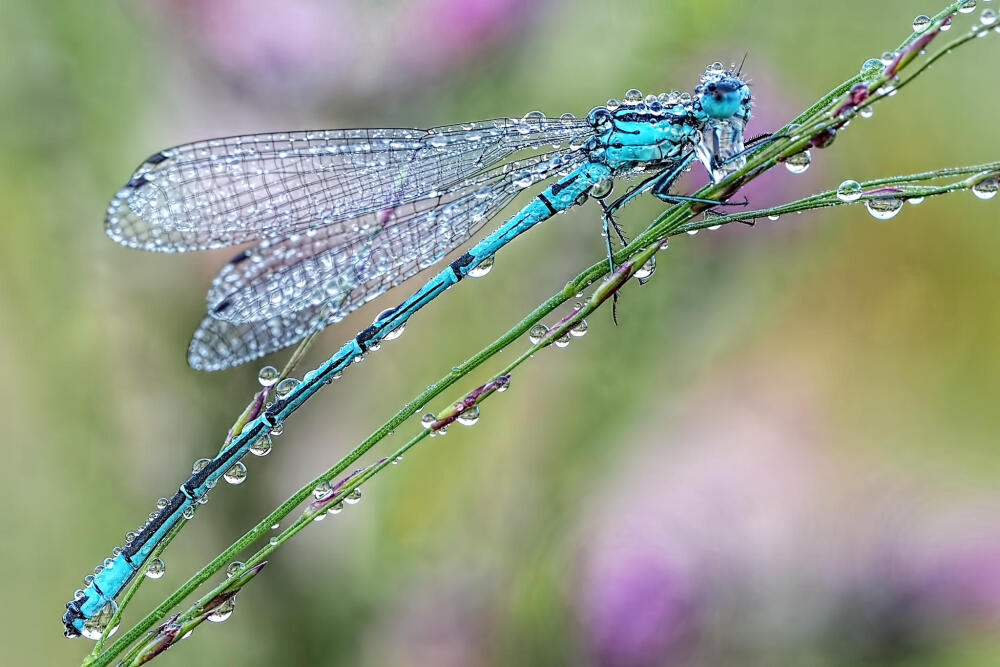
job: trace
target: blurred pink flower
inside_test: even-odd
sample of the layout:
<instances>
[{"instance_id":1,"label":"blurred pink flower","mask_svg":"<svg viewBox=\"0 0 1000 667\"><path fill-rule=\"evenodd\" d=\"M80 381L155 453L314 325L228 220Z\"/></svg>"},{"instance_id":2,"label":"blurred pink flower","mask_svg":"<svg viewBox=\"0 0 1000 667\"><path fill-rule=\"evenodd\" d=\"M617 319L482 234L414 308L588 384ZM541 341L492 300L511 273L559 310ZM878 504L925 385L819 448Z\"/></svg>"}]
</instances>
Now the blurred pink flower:
<instances>
[{"instance_id":1,"label":"blurred pink flower","mask_svg":"<svg viewBox=\"0 0 1000 667\"><path fill-rule=\"evenodd\" d=\"M523 33L525 25L544 3L521 0L427 0L383 2L371 5L334 0L161 0L160 5L170 22L178 24L199 52L237 86L261 96L292 95L298 98L321 100L334 94L371 95L414 86L483 60L495 48Z\"/></svg>"},{"instance_id":2,"label":"blurred pink flower","mask_svg":"<svg viewBox=\"0 0 1000 667\"><path fill-rule=\"evenodd\" d=\"M735 658L772 663L783 649L791 659L803 647L850 662L859 659L901 657L936 642L946 642L970 628L1000 627L1000 528L987 521L976 524L976 540L955 539L922 508L911 484L897 473L842 462L822 452L823 412L808 386L759 387L759 374L751 373L755 394L740 377L726 376L695 395L675 412L684 419L671 430L652 423L652 431L637 438L650 444L602 480L602 488L616 489L582 518L576 605L582 636L592 660L603 665L731 664ZM725 406L725 420L716 418L720 406Z\"/></svg>"},{"instance_id":3,"label":"blurred pink flower","mask_svg":"<svg viewBox=\"0 0 1000 667\"><path fill-rule=\"evenodd\" d=\"M659 664L664 656L681 654L696 628L697 598L693 579L682 566L678 566L661 552L623 543L621 549L602 553L587 566L586 587L581 591L582 623L586 630L584 638L589 652L599 664L622 667Z\"/></svg>"}]
</instances>

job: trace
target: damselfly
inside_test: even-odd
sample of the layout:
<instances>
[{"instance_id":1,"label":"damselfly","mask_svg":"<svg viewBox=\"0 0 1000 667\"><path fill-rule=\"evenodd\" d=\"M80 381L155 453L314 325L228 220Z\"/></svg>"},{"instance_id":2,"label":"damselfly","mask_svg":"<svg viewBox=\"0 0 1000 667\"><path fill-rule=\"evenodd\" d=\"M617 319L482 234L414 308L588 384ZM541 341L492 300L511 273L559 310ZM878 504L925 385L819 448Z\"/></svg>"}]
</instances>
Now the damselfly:
<instances>
[{"instance_id":1,"label":"damselfly","mask_svg":"<svg viewBox=\"0 0 1000 667\"><path fill-rule=\"evenodd\" d=\"M162 151L145 160L107 208L106 229L111 238L133 248L176 253L259 241L234 257L215 278L207 297L208 312L191 341L187 360L195 369L214 370L237 365L289 345L334 322L437 261L470 238L522 191L541 181L556 179L502 225L444 268L398 306L387 310L258 417L151 514L148 522L84 581L64 613L65 635L99 637L108 608L167 533L258 442L353 361L402 329L412 314L466 276L484 275L498 250L529 228L592 197L601 202L609 262L614 211L645 190L667 202L698 201L710 206L720 203L670 193L675 180L697 157L717 182L744 161L743 129L750 116L750 90L740 74L715 63L706 70L693 94L645 95L634 89L579 118L567 114L552 120L535 111L519 119L505 118L430 129L372 129L293 132L244 136L193 143ZM612 202L607 202L614 180L650 175Z\"/></svg>"}]
</instances>

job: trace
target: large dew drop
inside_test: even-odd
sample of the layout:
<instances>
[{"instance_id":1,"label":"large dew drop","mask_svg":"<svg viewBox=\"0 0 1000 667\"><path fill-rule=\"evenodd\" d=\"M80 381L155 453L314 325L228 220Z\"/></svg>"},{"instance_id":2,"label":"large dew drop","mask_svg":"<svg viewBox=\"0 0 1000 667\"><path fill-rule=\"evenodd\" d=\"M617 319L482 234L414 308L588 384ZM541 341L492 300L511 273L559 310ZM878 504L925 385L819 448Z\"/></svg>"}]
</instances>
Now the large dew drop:
<instances>
[{"instance_id":1,"label":"large dew drop","mask_svg":"<svg viewBox=\"0 0 1000 667\"><path fill-rule=\"evenodd\" d=\"M656 265L655 256L648 259L634 274L635 278L641 282L649 279L655 271Z\"/></svg>"},{"instance_id":2,"label":"large dew drop","mask_svg":"<svg viewBox=\"0 0 1000 667\"><path fill-rule=\"evenodd\" d=\"M277 382L280 375L279 371L274 366L266 366L261 368L258 374L258 380L262 387L271 387Z\"/></svg>"},{"instance_id":3,"label":"large dew drop","mask_svg":"<svg viewBox=\"0 0 1000 667\"><path fill-rule=\"evenodd\" d=\"M880 77L885 69L885 64L879 59L873 58L865 61L862 65L860 71L860 75L863 80L868 83L873 82Z\"/></svg>"},{"instance_id":4,"label":"large dew drop","mask_svg":"<svg viewBox=\"0 0 1000 667\"><path fill-rule=\"evenodd\" d=\"M235 608L235 595L219 605L207 615L207 620L214 623L220 623L226 621L232 614Z\"/></svg>"},{"instance_id":5,"label":"large dew drop","mask_svg":"<svg viewBox=\"0 0 1000 667\"><path fill-rule=\"evenodd\" d=\"M494 260L493 256L489 256L480 261L479 264L469 270L467 276L474 278L479 278L488 275L492 269L494 264Z\"/></svg>"},{"instance_id":6,"label":"large dew drop","mask_svg":"<svg viewBox=\"0 0 1000 667\"><path fill-rule=\"evenodd\" d=\"M998 181L997 177L991 177L981 180L972 186L972 191L976 197L982 200L988 200L993 198L997 195L998 189Z\"/></svg>"},{"instance_id":7,"label":"large dew drop","mask_svg":"<svg viewBox=\"0 0 1000 667\"><path fill-rule=\"evenodd\" d=\"M405 329L405 324L401 324L392 330L385 334L384 340L389 341L394 340L398 338L404 333Z\"/></svg>"},{"instance_id":8,"label":"large dew drop","mask_svg":"<svg viewBox=\"0 0 1000 667\"><path fill-rule=\"evenodd\" d=\"M270 453L272 446L272 442L270 436L266 433L259 437L250 445L249 450L250 453L256 456L265 456Z\"/></svg>"},{"instance_id":9,"label":"large dew drop","mask_svg":"<svg viewBox=\"0 0 1000 667\"><path fill-rule=\"evenodd\" d=\"M838 186L837 193L838 200L849 203L857 201L861 197L863 190L861 185L856 180L845 180Z\"/></svg>"},{"instance_id":10,"label":"large dew drop","mask_svg":"<svg viewBox=\"0 0 1000 667\"><path fill-rule=\"evenodd\" d=\"M548 332L547 326L540 324L536 324L530 328L528 334L529 340L533 345L538 343L545 337Z\"/></svg>"},{"instance_id":11,"label":"large dew drop","mask_svg":"<svg viewBox=\"0 0 1000 667\"><path fill-rule=\"evenodd\" d=\"M85 620L81 629L82 636L95 641L101 638L111 621L118 608L117 603L113 601L109 601L97 614ZM117 624L108 632L108 636L114 635L118 628Z\"/></svg>"},{"instance_id":12,"label":"large dew drop","mask_svg":"<svg viewBox=\"0 0 1000 667\"><path fill-rule=\"evenodd\" d=\"M458 423L466 426L470 426L474 425L478 422L480 415L479 409L477 405L474 405L461 412L457 418Z\"/></svg>"},{"instance_id":13,"label":"large dew drop","mask_svg":"<svg viewBox=\"0 0 1000 667\"><path fill-rule=\"evenodd\" d=\"M807 150L800 153L793 155L786 159L785 165L789 172L796 174L804 173L809 167L811 163L811 156L810 151Z\"/></svg>"},{"instance_id":14,"label":"large dew drop","mask_svg":"<svg viewBox=\"0 0 1000 667\"><path fill-rule=\"evenodd\" d=\"M961 13L968 14L975 10L977 4L976 0L966 0L959 5L958 10Z\"/></svg>"},{"instance_id":15,"label":"large dew drop","mask_svg":"<svg viewBox=\"0 0 1000 667\"><path fill-rule=\"evenodd\" d=\"M165 574L165 564L163 560L159 558L153 558L148 564L145 572L145 576L151 579L159 579Z\"/></svg>"},{"instance_id":16,"label":"large dew drop","mask_svg":"<svg viewBox=\"0 0 1000 667\"><path fill-rule=\"evenodd\" d=\"M926 15L921 14L914 18L912 26L915 32L923 32L930 26L932 22L930 18Z\"/></svg>"},{"instance_id":17,"label":"large dew drop","mask_svg":"<svg viewBox=\"0 0 1000 667\"><path fill-rule=\"evenodd\" d=\"M884 196L865 201L865 206L871 216L879 220L888 220L896 216L902 208L903 202L901 199L891 196Z\"/></svg>"},{"instance_id":18,"label":"large dew drop","mask_svg":"<svg viewBox=\"0 0 1000 667\"><path fill-rule=\"evenodd\" d=\"M292 378L286 378L277 384L274 390L277 397L282 399L288 396L295 388L299 384L299 380Z\"/></svg>"},{"instance_id":19,"label":"large dew drop","mask_svg":"<svg viewBox=\"0 0 1000 667\"><path fill-rule=\"evenodd\" d=\"M237 462L223 474L223 479L230 484L237 485L242 484L245 480L247 476L247 467L241 462Z\"/></svg>"}]
</instances>

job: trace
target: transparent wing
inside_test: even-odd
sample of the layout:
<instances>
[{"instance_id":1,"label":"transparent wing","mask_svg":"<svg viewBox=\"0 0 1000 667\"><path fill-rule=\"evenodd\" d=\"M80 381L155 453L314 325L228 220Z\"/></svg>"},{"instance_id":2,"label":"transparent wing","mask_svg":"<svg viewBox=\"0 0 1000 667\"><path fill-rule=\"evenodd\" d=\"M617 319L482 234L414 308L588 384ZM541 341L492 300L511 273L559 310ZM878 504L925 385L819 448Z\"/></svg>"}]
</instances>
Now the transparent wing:
<instances>
[{"instance_id":1,"label":"transparent wing","mask_svg":"<svg viewBox=\"0 0 1000 667\"><path fill-rule=\"evenodd\" d=\"M534 182L572 168L583 159L580 153L548 153L505 164L470 181L466 187L447 194L365 214L352 220L348 232L340 226L328 226L276 239L270 239L236 256L217 276L207 296L208 312L214 317L236 323L269 318L348 294L344 315L425 268L470 238L520 191ZM364 291L356 291L357 286L368 286ZM385 279L371 282L377 276Z\"/></svg>"},{"instance_id":2,"label":"transparent wing","mask_svg":"<svg viewBox=\"0 0 1000 667\"><path fill-rule=\"evenodd\" d=\"M249 135L191 143L157 153L146 160L109 204L105 221L107 235L125 245L143 249L170 252L222 247L341 223L367 213L447 193L462 186L468 178L521 150L561 144L591 131L583 118L548 119L529 115L521 120L506 118L431 129L367 129L310 131Z\"/></svg>"},{"instance_id":3,"label":"transparent wing","mask_svg":"<svg viewBox=\"0 0 1000 667\"><path fill-rule=\"evenodd\" d=\"M189 345L188 354L188 364L197 370L216 371L240 365L297 342L311 333L325 327L328 322L324 304L319 304L308 308L264 321L256 321L237 325L207 316L203 318Z\"/></svg>"},{"instance_id":4,"label":"transparent wing","mask_svg":"<svg viewBox=\"0 0 1000 667\"><path fill-rule=\"evenodd\" d=\"M189 351L188 363L199 370L215 370L237 365L294 343L309 333L345 318L348 314L431 265L471 237L532 181L541 180L572 169L583 160L582 153L542 155L513 162L496 172L491 183L450 196L421 201L392 210L381 222L373 218L381 213L365 214L370 233L343 244L341 237L324 229L266 242L239 255L218 275L209 294L210 313L195 332Z\"/></svg>"}]
</instances>

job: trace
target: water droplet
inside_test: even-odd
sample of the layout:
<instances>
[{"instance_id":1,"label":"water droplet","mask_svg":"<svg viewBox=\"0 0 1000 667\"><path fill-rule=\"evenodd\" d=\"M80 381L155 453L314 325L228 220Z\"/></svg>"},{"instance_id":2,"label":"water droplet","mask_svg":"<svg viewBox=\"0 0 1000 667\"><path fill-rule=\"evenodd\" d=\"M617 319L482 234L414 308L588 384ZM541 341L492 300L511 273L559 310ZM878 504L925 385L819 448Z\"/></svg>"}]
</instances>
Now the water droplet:
<instances>
[{"instance_id":1,"label":"water droplet","mask_svg":"<svg viewBox=\"0 0 1000 667\"><path fill-rule=\"evenodd\" d=\"M270 435L276 437L282 435L284 430L284 423L280 422L272 426L270 430Z\"/></svg>"},{"instance_id":2,"label":"water droplet","mask_svg":"<svg viewBox=\"0 0 1000 667\"><path fill-rule=\"evenodd\" d=\"M398 326L384 335L384 340L389 341L394 340L398 338L404 333L405 329L405 323ZM334 379L338 379L335 375Z\"/></svg>"},{"instance_id":3,"label":"water droplet","mask_svg":"<svg viewBox=\"0 0 1000 667\"><path fill-rule=\"evenodd\" d=\"M866 105L859 110L859 115L863 118L871 118L873 115L873 109L870 105Z\"/></svg>"},{"instance_id":4,"label":"water droplet","mask_svg":"<svg viewBox=\"0 0 1000 667\"><path fill-rule=\"evenodd\" d=\"M232 485L238 485L244 482L247 476L247 468L242 462L238 462L224 473L223 478L225 481Z\"/></svg>"},{"instance_id":5,"label":"water droplet","mask_svg":"<svg viewBox=\"0 0 1000 667\"><path fill-rule=\"evenodd\" d=\"M888 66L895 60L896 56L896 52L884 52L880 58L884 65Z\"/></svg>"},{"instance_id":6,"label":"water droplet","mask_svg":"<svg viewBox=\"0 0 1000 667\"><path fill-rule=\"evenodd\" d=\"M327 510L327 514L334 515L338 514L343 511L344 507L343 501L342 501L330 506Z\"/></svg>"},{"instance_id":7,"label":"water droplet","mask_svg":"<svg viewBox=\"0 0 1000 667\"><path fill-rule=\"evenodd\" d=\"M286 378L278 383L274 390L276 396L280 399L287 397L295 388L299 384L299 380L292 378Z\"/></svg>"},{"instance_id":8,"label":"water droplet","mask_svg":"<svg viewBox=\"0 0 1000 667\"><path fill-rule=\"evenodd\" d=\"M244 563L240 561L233 561L226 567L226 577L230 578L238 573L243 567Z\"/></svg>"},{"instance_id":9,"label":"water droplet","mask_svg":"<svg viewBox=\"0 0 1000 667\"><path fill-rule=\"evenodd\" d=\"M997 177L989 177L978 182L972 186L972 191L976 197L982 200L988 200L993 198L997 195L998 189L998 181Z\"/></svg>"},{"instance_id":10,"label":"water droplet","mask_svg":"<svg viewBox=\"0 0 1000 667\"><path fill-rule=\"evenodd\" d=\"M887 220L896 216L899 212L902 206L902 200L897 197L891 196L883 196L865 201L865 206L869 213L875 218L879 220Z\"/></svg>"},{"instance_id":11,"label":"water droplet","mask_svg":"<svg viewBox=\"0 0 1000 667\"><path fill-rule=\"evenodd\" d=\"M353 505L359 503L361 499L362 494L360 488L355 488L343 499L345 503Z\"/></svg>"},{"instance_id":12,"label":"water droplet","mask_svg":"<svg viewBox=\"0 0 1000 667\"><path fill-rule=\"evenodd\" d=\"M458 423L466 426L470 426L474 425L478 422L480 414L479 409L477 405L474 405L461 412L457 418Z\"/></svg>"},{"instance_id":13,"label":"water droplet","mask_svg":"<svg viewBox=\"0 0 1000 667\"><path fill-rule=\"evenodd\" d=\"M526 171L522 171L514 174L513 181L514 185L521 188L529 187L533 182L533 178L530 172Z\"/></svg>"},{"instance_id":14,"label":"water droplet","mask_svg":"<svg viewBox=\"0 0 1000 667\"><path fill-rule=\"evenodd\" d=\"M190 520L194 518L195 514L195 506L190 506L185 509L182 513L183 518Z\"/></svg>"},{"instance_id":15,"label":"water droplet","mask_svg":"<svg viewBox=\"0 0 1000 667\"><path fill-rule=\"evenodd\" d=\"M861 78L866 82L870 83L876 80L881 76L885 69L885 64L879 59L873 58L865 61L862 65L860 71Z\"/></svg>"},{"instance_id":16,"label":"water droplet","mask_svg":"<svg viewBox=\"0 0 1000 667\"><path fill-rule=\"evenodd\" d=\"M271 452L272 448L272 441L270 436L265 433L259 437L250 445L249 450L250 453L256 456L265 456Z\"/></svg>"},{"instance_id":17,"label":"water droplet","mask_svg":"<svg viewBox=\"0 0 1000 667\"><path fill-rule=\"evenodd\" d=\"M331 492L332 488L331 484L327 481L323 481L316 485L312 492L312 494L316 499L320 499L326 496Z\"/></svg>"},{"instance_id":18,"label":"water droplet","mask_svg":"<svg viewBox=\"0 0 1000 667\"><path fill-rule=\"evenodd\" d=\"M109 601L101 610L91 617L85 620L81 629L82 636L95 641L100 639L109 625L118 608L117 603L113 601ZM108 631L108 636L113 635L119 627L116 625Z\"/></svg>"},{"instance_id":19,"label":"water droplet","mask_svg":"<svg viewBox=\"0 0 1000 667\"><path fill-rule=\"evenodd\" d=\"M767 218L770 221L775 222L779 220L781 216L777 215L768 215Z\"/></svg>"},{"instance_id":20,"label":"water droplet","mask_svg":"<svg viewBox=\"0 0 1000 667\"><path fill-rule=\"evenodd\" d=\"M479 264L470 269L467 274L469 277L478 278L488 275L492 269L494 264L494 256L488 256L480 261Z\"/></svg>"},{"instance_id":21,"label":"water droplet","mask_svg":"<svg viewBox=\"0 0 1000 667\"><path fill-rule=\"evenodd\" d=\"M811 155L809 149L786 158L785 165L788 171L794 174L799 174L805 172L809 167L811 163Z\"/></svg>"},{"instance_id":22,"label":"water droplet","mask_svg":"<svg viewBox=\"0 0 1000 667\"><path fill-rule=\"evenodd\" d=\"M989 8L982 9L980 16L980 23L985 26L991 26L997 22L997 14L994 10Z\"/></svg>"},{"instance_id":23,"label":"water droplet","mask_svg":"<svg viewBox=\"0 0 1000 667\"><path fill-rule=\"evenodd\" d=\"M602 199L610 195L613 189L613 180L610 178L604 178L597 181L590 189L590 195L597 199Z\"/></svg>"},{"instance_id":24,"label":"water droplet","mask_svg":"<svg viewBox=\"0 0 1000 667\"><path fill-rule=\"evenodd\" d=\"M539 323L532 326L528 331L529 340L533 345L538 343L545 337L548 332L547 326Z\"/></svg>"},{"instance_id":25,"label":"water droplet","mask_svg":"<svg viewBox=\"0 0 1000 667\"><path fill-rule=\"evenodd\" d=\"M280 375L279 371L274 366L266 366L261 368L258 374L258 380L262 387L271 387L277 382Z\"/></svg>"},{"instance_id":26,"label":"water droplet","mask_svg":"<svg viewBox=\"0 0 1000 667\"><path fill-rule=\"evenodd\" d=\"M431 428L436 420L436 416L432 413L428 412L423 415L420 422L422 427L426 429Z\"/></svg>"},{"instance_id":27,"label":"water droplet","mask_svg":"<svg viewBox=\"0 0 1000 667\"><path fill-rule=\"evenodd\" d=\"M269 545L274 546L276 546L279 542L279 538L276 536L272 536L269 540Z\"/></svg>"},{"instance_id":28,"label":"water droplet","mask_svg":"<svg viewBox=\"0 0 1000 667\"><path fill-rule=\"evenodd\" d=\"M606 108L610 111L614 111L618 109L621 104L618 100L614 98L610 98L605 104Z\"/></svg>"},{"instance_id":29,"label":"water droplet","mask_svg":"<svg viewBox=\"0 0 1000 667\"><path fill-rule=\"evenodd\" d=\"M958 6L958 11L961 13L968 14L975 10L977 4L975 0L966 0Z\"/></svg>"},{"instance_id":30,"label":"water droplet","mask_svg":"<svg viewBox=\"0 0 1000 667\"><path fill-rule=\"evenodd\" d=\"M651 256L634 274L635 278L641 282L650 278L655 271L656 265L655 256Z\"/></svg>"},{"instance_id":31,"label":"water droplet","mask_svg":"<svg viewBox=\"0 0 1000 667\"><path fill-rule=\"evenodd\" d=\"M624 99L625 102L631 104L636 104L641 101L642 101L643 97L642 93L637 89L632 88L625 92Z\"/></svg>"},{"instance_id":32,"label":"water droplet","mask_svg":"<svg viewBox=\"0 0 1000 667\"><path fill-rule=\"evenodd\" d=\"M152 558L147 565L145 573L146 577L153 579L159 579L165 574L165 564L163 560L159 558Z\"/></svg>"},{"instance_id":33,"label":"water droplet","mask_svg":"<svg viewBox=\"0 0 1000 667\"><path fill-rule=\"evenodd\" d=\"M155 505L157 510L161 510L165 508L169 503L168 498L162 497L157 500Z\"/></svg>"},{"instance_id":34,"label":"water droplet","mask_svg":"<svg viewBox=\"0 0 1000 667\"><path fill-rule=\"evenodd\" d=\"M381 343L377 340L370 342L367 349L370 351L377 351L381 349Z\"/></svg>"},{"instance_id":35,"label":"water droplet","mask_svg":"<svg viewBox=\"0 0 1000 667\"><path fill-rule=\"evenodd\" d=\"M725 71L724 66L721 62L716 61L709 65L706 69L707 73L717 74L721 74Z\"/></svg>"},{"instance_id":36,"label":"water droplet","mask_svg":"<svg viewBox=\"0 0 1000 667\"><path fill-rule=\"evenodd\" d=\"M926 15L921 14L914 18L912 25L914 32L922 32L926 30L931 24L931 19Z\"/></svg>"},{"instance_id":37,"label":"water droplet","mask_svg":"<svg viewBox=\"0 0 1000 667\"><path fill-rule=\"evenodd\" d=\"M588 330L588 325L586 320L580 320L576 325L571 328L569 332L571 336L577 337L581 337L585 335Z\"/></svg>"},{"instance_id":38,"label":"water droplet","mask_svg":"<svg viewBox=\"0 0 1000 667\"><path fill-rule=\"evenodd\" d=\"M205 458L200 458L195 461L192 466L192 473L197 473L203 469L207 465L211 462L211 459Z\"/></svg>"},{"instance_id":39,"label":"water droplet","mask_svg":"<svg viewBox=\"0 0 1000 667\"><path fill-rule=\"evenodd\" d=\"M554 341L556 347L560 348L564 348L568 346L570 342L570 337L568 333L565 333L561 336L557 337Z\"/></svg>"},{"instance_id":40,"label":"water droplet","mask_svg":"<svg viewBox=\"0 0 1000 667\"><path fill-rule=\"evenodd\" d=\"M86 595L84 591L82 589L78 589L76 590L75 590L73 595L73 599L76 600L82 599Z\"/></svg>"},{"instance_id":41,"label":"water droplet","mask_svg":"<svg viewBox=\"0 0 1000 667\"><path fill-rule=\"evenodd\" d=\"M114 565L114 559L113 559L109 557L103 561L103 568L106 569L112 569Z\"/></svg>"},{"instance_id":42,"label":"water droplet","mask_svg":"<svg viewBox=\"0 0 1000 667\"><path fill-rule=\"evenodd\" d=\"M84 585L89 587L92 583L94 579L94 575L87 574L83 579L83 581Z\"/></svg>"},{"instance_id":43,"label":"water droplet","mask_svg":"<svg viewBox=\"0 0 1000 667\"><path fill-rule=\"evenodd\" d=\"M207 620L214 623L220 623L226 621L232 614L235 608L235 595L219 605L208 614Z\"/></svg>"},{"instance_id":44,"label":"water droplet","mask_svg":"<svg viewBox=\"0 0 1000 667\"><path fill-rule=\"evenodd\" d=\"M496 392L501 393L506 392L510 385L510 380L508 376L503 378L498 378L497 383L497 387Z\"/></svg>"},{"instance_id":45,"label":"water droplet","mask_svg":"<svg viewBox=\"0 0 1000 667\"><path fill-rule=\"evenodd\" d=\"M845 180L839 185L836 193L839 200L845 202L852 202L856 201L861 197L863 190L862 186L855 180Z\"/></svg>"},{"instance_id":46,"label":"water droplet","mask_svg":"<svg viewBox=\"0 0 1000 667\"><path fill-rule=\"evenodd\" d=\"M925 199L925 197L911 197L906 200L906 201L912 205L918 205L922 203Z\"/></svg>"}]
</instances>

